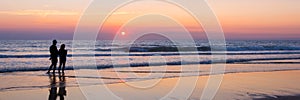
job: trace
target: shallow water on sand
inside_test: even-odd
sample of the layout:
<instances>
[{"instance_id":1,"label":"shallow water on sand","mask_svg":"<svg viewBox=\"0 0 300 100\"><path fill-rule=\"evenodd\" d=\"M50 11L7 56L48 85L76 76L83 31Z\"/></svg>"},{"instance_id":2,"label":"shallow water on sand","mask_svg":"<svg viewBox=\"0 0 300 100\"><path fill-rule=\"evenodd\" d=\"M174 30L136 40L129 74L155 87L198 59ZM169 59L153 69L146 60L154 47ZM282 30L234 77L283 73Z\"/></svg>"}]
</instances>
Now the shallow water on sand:
<instances>
[{"instance_id":1,"label":"shallow water on sand","mask_svg":"<svg viewBox=\"0 0 300 100\"><path fill-rule=\"evenodd\" d=\"M233 73L225 74L219 89L213 100L251 100L255 99L264 100L267 98L274 100L278 100L275 98L280 98L289 96L296 96L292 99L295 100L299 99L296 95L300 95L300 88L298 83L300 82L299 78L300 70L296 70L292 71L283 71L261 72L237 73ZM134 84L147 83L152 80L137 81L133 81L126 83L122 82L113 84L105 84L106 88L109 88L112 93L119 97L123 99L129 100L136 99L141 99L148 100L159 99L167 95L174 87L179 80L179 77L174 77L172 78L165 78L161 80L154 87L141 89L134 87L128 85L128 83ZM70 77L71 73L66 73L66 84L70 87L66 87L67 94L64 99L71 100L79 100L86 99L85 95L86 96L92 96L97 97L98 93L104 89L99 87L105 85L103 84L96 84L92 85L87 82L86 85L82 85L79 89L77 86L71 87L70 86L74 80ZM0 100L11 100L30 99L39 100L43 99L47 99L49 95L51 86L47 88L29 89L1 91L0 94ZM208 76L191 76L187 77L181 77L181 79L187 80L191 80L195 78L199 78L193 92L189 98L189 100L199 100L207 81ZM52 83L46 81L48 77L44 76L38 76L41 78L35 77L28 77L34 81L38 80L42 83L45 82L50 85ZM181 100L186 97L179 96L181 95L174 96L167 96L166 99L177 99ZM81 89L89 89L84 92L89 91L89 95L82 93ZM32 74L30 73L21 73L22 75L29 76ZM62 84L58 83L57 82L58 89ZM57 75L57 81L59 83L59 78ZM97 98L105 99L105 97L99 97ZM95 82L94 79L89 82ZM191 81L184 81L189 83ZM41 79L44 78L45 80ZM28 84L28 82L25 83Z\"/></svg>"},{"instance_id":2,"label":"shallow water on sand","mask_svg":"<svg viewBox=\"0 0 300 100\"><path fill-rule=\"evenodd\" d=\"M77 87L78 85L77 79L85 80L83 84L82 82L81 85L89 85L110 84L128 82L140 81L153 79L168 78L178 77L199 76L205 76L210 75L211 65L203 64L198 65L191 65L169 66L155 66L143 67L121 68L116 68L95 70L87 69L73 70L69 70L65 72L63 76L66 78L67 82L66 87ZM49 88L49 82L52 76L52 75L56 75L58 81L58 78L62 74L57 72L55 74L51 73L52 74L45 74L45 71L34 71L30 72L18 72L4 73L0 73L1 78L0 87L0 91L24 90L28 90L45 88ZM258 72L270 72L275 71L296 70L300 70L300 66L297 64L227 64L226 66L225 73L235 73ZM220 74L223 72L215 73L216 74Z\"/></svg>"}]
</instances>

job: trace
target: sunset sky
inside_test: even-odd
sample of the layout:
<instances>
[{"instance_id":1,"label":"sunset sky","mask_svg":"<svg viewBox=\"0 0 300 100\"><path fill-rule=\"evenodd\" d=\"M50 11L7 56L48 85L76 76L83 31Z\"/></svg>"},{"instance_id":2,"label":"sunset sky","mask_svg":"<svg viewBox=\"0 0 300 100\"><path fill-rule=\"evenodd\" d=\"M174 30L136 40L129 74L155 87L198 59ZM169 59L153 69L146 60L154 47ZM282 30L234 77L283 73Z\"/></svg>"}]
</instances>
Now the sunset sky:
<instances>
[{"instance_id":1,"label":"sunset sky","mask_svg":"<svg viewBox=\"0 0 300 100\"><path fill-rule=\"evenodd\" d=\"M248 39L252 40L263 39L300 39L300 0L207 0L212 9L215 13L225 33L226 39L234 39L239 40ZM89 4L90 0L1 0L0 7L0 39L51 39L55 38L60 39L72 39L75 28L83 11ZM126 21L126 18L141 13L146 10L150 10L156 12L160 11L165 12L161 7L145 3L142 5L132 5L135 7L125 7L119 10L110 17L105 24L103 34L102 32L104 38L111 39L116 34L120 34L116 32L120 26L122 21ZM170 21L170 23L165 19L158 16L144 16L146 17L134 20L128 24L132 28L127 30L126 29L126 34L131 34L145 31L150 29L165 32L172 32L175 34L181 34ZM195 21L183 11L175 7L170 6L166 6L164 8L169 15L179 17L181 23L191 31L193 36L197 39L205 38L203 31ZM100 9L98 13L102 13ZM173 9L171 11L167 9Z\"/></svg>"}]
</instances>

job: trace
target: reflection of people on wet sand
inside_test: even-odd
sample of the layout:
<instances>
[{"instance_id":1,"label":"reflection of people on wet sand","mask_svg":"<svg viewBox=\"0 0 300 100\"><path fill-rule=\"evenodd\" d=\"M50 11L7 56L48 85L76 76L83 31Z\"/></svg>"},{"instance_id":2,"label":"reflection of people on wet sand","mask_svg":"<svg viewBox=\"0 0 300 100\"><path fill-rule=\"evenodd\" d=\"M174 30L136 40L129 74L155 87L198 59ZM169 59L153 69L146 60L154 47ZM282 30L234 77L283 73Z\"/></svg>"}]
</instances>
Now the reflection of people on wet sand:
<instances>
[{"instance_id":1,"label":"reflection of people on wet sand","mask_svg":"<svg viewBox=\"0 0 300 100\"><path fill-rule=\"evenodd\" d=\"M59 62L59 73L61 69L64 74L64 71L65 67L67 52L67 50L65 50L65 44L62 44L59 50L59 57L60 61Z\"/></svg>"},{"instance_id":2,"label":"reflection of people on wet sand","mask_svg":"<svg viewBox=\"0 0 300 100\"><path fill-rule=\"evenodd\" d=\"M50 56L51 64L47 72L49 74L51 70L52 69L53 69L53 73L55 73L55 71L58 60L57 58L59 53L56 46L57 42L56 40L53 40L52 44L53 43L52 45L51 45L49 50L51 55Z\"/></svg>"},{"instance_id":3,"label":"reflection of people on wet sand","mask_svg":"<svg viewBox=\"0 0 300 100\"><path fill-rule=\"evenodd\" d=\"M56 81L56 75L54 74L50 75L49 73L50 84L49 95L48 100L56 100L58 96L61 99L59 100L64 100L64 96L65 97L67 93L66 89L66 85L65 74L63 73L59 73L59 77L58 75L59 81L59 86L57 86ZM57 88L59 87L59 89L57 92Z\"/></svg>"},{"instance_id":4,"label":"reflection of people on wet sand","mask_svg":"<svg viewBox=\"0 0 300 100\"><path fill-rule=\"evenodd\" d=\"M57 96L57 92L56 81L56 77L54 73L53 75L49 75L50 83L50 87L48 100L56 100Z\"/></svg>"},{"instance_id":5,"label":"reflection of people on wet sand","mask_svg":"<svg viewBox=\"0 0 300 100\"><path fill-rule=\"evenodd\" d=\"M64 73L60 74L62 73L59 73L59 90L58 95L60 98L60 100L64 100L64 95L65 97L67 93L66 88L66 82Z\"/></svg>"}]
</instances>

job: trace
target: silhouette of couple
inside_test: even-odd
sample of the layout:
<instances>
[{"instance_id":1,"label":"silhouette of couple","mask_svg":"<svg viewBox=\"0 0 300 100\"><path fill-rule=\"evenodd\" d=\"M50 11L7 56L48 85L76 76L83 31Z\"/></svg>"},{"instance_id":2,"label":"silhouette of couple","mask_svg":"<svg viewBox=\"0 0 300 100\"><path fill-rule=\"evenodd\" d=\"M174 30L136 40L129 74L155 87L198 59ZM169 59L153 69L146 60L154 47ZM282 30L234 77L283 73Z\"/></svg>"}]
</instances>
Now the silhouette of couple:
<instances>
[{"instance_id":1,"label":"silhouette of couple","mask_svg":"<svg viewBox=\"0 0 300 100\"><path fill-rule=\"evenodd\" d=\"M60 62L59 60L60 65L59 63L59 67L58 71L60 72L61 69L64 74L64 71L65 67L67 52L67 50L65 50L65 44L62 44L59 50L58 50L56 46L57 42L56 40L53 40L49 50L51 55L50 56L51 64L47 72L47 74L49 74L51 70L52 69L53 69L53 73L55 73L56 66L58 62L58 55L59 57ZM63 68L60 67L64 66L63 67Z\"/></svg>"}]
</instances>

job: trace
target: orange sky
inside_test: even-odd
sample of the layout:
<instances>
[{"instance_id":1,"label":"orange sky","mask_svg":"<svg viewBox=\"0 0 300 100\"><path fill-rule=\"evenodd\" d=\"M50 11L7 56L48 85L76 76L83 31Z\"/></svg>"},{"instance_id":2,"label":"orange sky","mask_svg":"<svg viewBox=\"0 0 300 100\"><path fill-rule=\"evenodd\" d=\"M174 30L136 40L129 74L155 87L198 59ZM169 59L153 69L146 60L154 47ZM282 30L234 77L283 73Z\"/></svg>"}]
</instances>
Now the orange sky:
<instances>
[{"instance_id":1,"label":"orange sky","mask_svg":"<svg viewBox=\"0 0 300 100\"><path fill-rule=\"evenodd\" d=\"M212 8L219 20L225 33L227 39L300 39L300 13L299 0L208 0L209 4ZM2 0L0 4L0 35L2 39L50 39L54 38L67 39L72 39L72 35L81 14L88 5L89 1L87 0L29 0L24 1L14 0ZM159 12L172 16L191 31L196 38L201 38L205 37L202 32L201 26L195 23L194 19L185 12L173 6L159 5L152 5L145 3L143 4L138 4L120 9L108 20L103 31L104 36L111 37L120 27L122 22L127 21L129 17L140 14L144 12ZM141 30L152 28L158 31L162 31L167 32L167 31L174 32L174 34L181 34L175 30L173 25L165 23L164 24L155 22L156 21L163 21L165 20L154 17L156 18L144 18L136 23L133 22L130 24ZM98 13L102 13L100 9Z\"/></svg>"}]
</instances>

